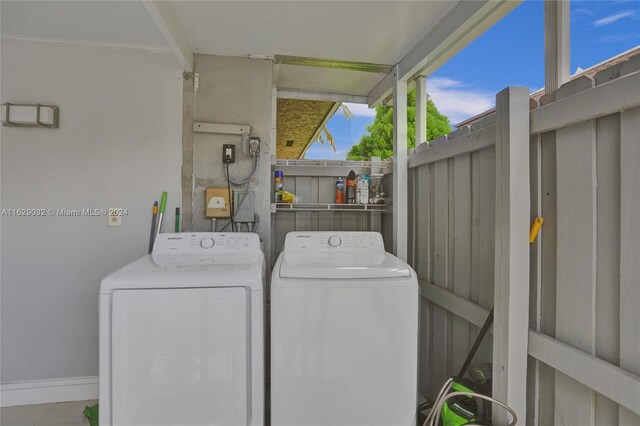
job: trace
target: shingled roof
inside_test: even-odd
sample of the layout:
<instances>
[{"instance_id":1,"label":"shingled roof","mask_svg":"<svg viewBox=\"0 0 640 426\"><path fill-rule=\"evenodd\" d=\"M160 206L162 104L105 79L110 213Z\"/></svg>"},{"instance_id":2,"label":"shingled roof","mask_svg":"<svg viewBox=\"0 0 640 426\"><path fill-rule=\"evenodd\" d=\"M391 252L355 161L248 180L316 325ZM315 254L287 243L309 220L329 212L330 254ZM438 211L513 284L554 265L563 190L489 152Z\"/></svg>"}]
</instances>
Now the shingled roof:
<instances>
[{"instance_id":1,"label":"shingled roof","mask_svg":"<svg viewBox=\"0 0 640 426\"><path fill-rule=\"evenodd\" d=\"M335 102L327 101L320 101L289 99L278 99L277 104L277 128L276 157L279 159L298 159L303 157L308 148L316 137L320 129L332 116L340 104Z\"/></svg>"}]
</instances>

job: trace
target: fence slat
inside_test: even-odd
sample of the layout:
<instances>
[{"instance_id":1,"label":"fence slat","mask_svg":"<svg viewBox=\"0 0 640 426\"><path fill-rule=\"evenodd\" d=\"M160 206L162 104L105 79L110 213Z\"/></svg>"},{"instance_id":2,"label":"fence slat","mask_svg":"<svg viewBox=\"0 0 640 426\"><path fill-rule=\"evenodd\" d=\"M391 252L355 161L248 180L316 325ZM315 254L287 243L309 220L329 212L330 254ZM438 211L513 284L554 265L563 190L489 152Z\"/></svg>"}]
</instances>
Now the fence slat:
<instances>
[{"instance_id":1,"label":"fence slat","mask_svg":"<svg viewBox=\"0 0 640 426\"><path fill-rule=\"evenodd\" d=\"M447 160L434 164L433 201L433 231L434 259L433 264L434 284L442 288L448 288L448 207L448 193L449 187L448 176L448 165ZM439 388L446 379L447 375L448 341L448 327L447 312L439 306L432 305L430 321L432 325L432 340L430 350L430 369L432 376L430 383L429 396L435 397Z\"/></svg>"},{"instance_id":2,"label":"fence slat","mask_svg":"<svg viewBox=\"0 0 640 426\"><path fill-rule=\"evenodd\" d=\"M447 273L447 287L450 291L454 292L454 260L455 214L455 207L454 202L455 198L454 189L454 173L455 157L447 160L448 166L448 221L446 265ZM446 312L447 322L447 337L446 339L447 345L446 373L448 377L456 374L453 367L454 350L453 329L454 315L450 312Z\"/></svg>"},{"instance_id":3,"label":"fence slat","mask_svg":"<svg viewBox=\"0 0 640 426\"><path fill-rule=\"evenodd\" d=\"M541 179L542 173L541 164L541 135L533 135L530 139L530 183L531 187L530 200L531 206L530 223L542 214L542 188ZM539 330L539 324L541 296L541 245L542 239L540 234L533 245L531 245L530 258L530 304L529 317L530 323ZM527 382L527 425L539 425L539 400L538 395L540 384L540 362L531 357L528 361Z\"/></svg>"},{"instance_id":4,"label":"fence slat","mask_svg":"<svg viewBox=\"0 0 640 426\"><path fill-rule=\"evenodd\" d=\"M332 177L318 177L318 203L335 203L335 187L336 179Z\"/></svg>"},{"instance_id":5,"label":"fence slat","mask_svg":"<svg viewBox=\"0 0 640 426\"><path fill-rule=\"evenodd\" d=\"M556 134L557 184L557 257L556 338L590 354L595 354L595 322L596 208L596 167L595 121L590 121L558 130ZM593 391L566 375L556 373L555 384L555 425L594 425Z\"/></svg>"},{"instance_id":6,"label":"fence slat","mask_svg":"<svg viewBox=\"0 0 640 426\"><path fill-rule=\"evenodd\" d=\"M494 268L495 250L495 243L496 185L495 187L496 165L496 158L495 147L489 147L478 152L478 156L480 169L479 176L479 213L478 217L479 235L479 286L479 304L487 308L493 307L494 302L494 282L495 272Z\"/></svg>"},{"instance_id":7,"label":"fence slat","mask_svg":"<svg viewBox=\"0 0 640 426\"><path fill-rule=\"evenodd\" d=\"M556 302L556 262L557 240L557 224L556 215L557 211L556 158L556 132L541 133L541 165L542 175L540 179L542 187L542 214L544 221L539 237L541 241L542 250L541 257L541 277L539 295L541 302L538 321L540 330L550 335L555 336ZM554 417L555 391L555 370L544 364L538 364L539 382L538 386L539 404L537 415L538 425L553 425Z\"/></svg>"},{"instance_id":8,"label":"fence slat","mask_svg":"<svg viewBox=\"0 0 640 426\"><path fill-rule=\"evenodd\" d=\"M408 210L407 214L408 216L408 230L417 228L416 223L416 204L417 200L416 191L417 170L409 169L407 174L408 190L407 192L408 196L407 204ZM409 231L407 237L407 263L415 269L416 267L415 261L416 243L415 233Z\"/></svg>"},{"instance_id":9,"label":"fence slat","mask_svg":"<svg viewBox=\"0 0 640 426\"><path fill-rule=\"evenodd\" d=\"M454 220L453 239L453 262L451 266L455 265L453 272L453 292L457 295L466 299L470 299L471 293L471 170L471 158L469 153L455 157L453 161L453 170L454 174L453 185L453 198L454 202L453 215ZM453 351L451 356L453 371L457 371L463 363L470 348L470 328L468 322L458 317L452 317L453 335Z\"/></svg>"},{"instance_id":10,"label":"fence slat","mask_svg":"<svg viewBox=\"0 0 640 426\"><path fill-rule=\"evenodd\" d=\"M596 120L597 140L596 144L597 162L597 240L596 289L596 303L595 310L596 324L595 355L613 364L619 364L619 347L620 329L619 318L620 296L620 118L618 113ZM596 394L594 423L598 425L618 423L618 404L600 394Z\"/></svg>"},{"instance_id":11,"label":"fence slat","mask_svg":"<svg viewBox=\"0 0 640 426\"><path fill-rule=\"evenodd\" d=\"M427 165L413 169L414 179L414 194L416 198L414 205L414 237L414 266L419 279L428 280L428 272L431 267L431 260L429 254L431 237L430 220L431 199L430 166ZM429 394L428 384L431 379L429 368L429 348L431 347L430 310L429 302L425 298L421 302L420 345L420 360L419 383L420 391L425 395Z\"/></svg>"},{"instance_id":12,"label":"fence slat","mask_svg":"<svg viewBox=\"0 0 640 426\"><path fill-rule=\"evenodd\" d=\"M620 366L633 373L640 375L640 333L638 329L640 322L640 265L639 257L640 249L640 114L640 108L621 112L621 145L620 149L621 157L621 204L620 279ZM636 415L623 407L619 412L619 420L621 425L636 425L640 423L640 392L636 392Z\"/></svg>"}]
</instances>

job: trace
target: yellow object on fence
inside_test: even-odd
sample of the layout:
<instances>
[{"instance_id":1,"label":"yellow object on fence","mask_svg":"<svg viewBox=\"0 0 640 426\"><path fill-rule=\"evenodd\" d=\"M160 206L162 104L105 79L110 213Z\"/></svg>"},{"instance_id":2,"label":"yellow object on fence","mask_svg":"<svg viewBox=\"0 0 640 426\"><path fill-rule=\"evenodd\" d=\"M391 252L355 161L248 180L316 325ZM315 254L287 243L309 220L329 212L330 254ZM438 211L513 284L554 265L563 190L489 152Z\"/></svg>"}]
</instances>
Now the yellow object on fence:
<instances>
[{"instance_id":1,"label":"yellow object on fence","mask_svg":"<svg viewBox=\"0 0 640 426\"><path fill-rule=\"evenodd\" d=\"M536 240L542 225L544 221L543 217L539 216L534 220L534 221L531 227L529 239L530 244L533 244Z\"/></svg>"}]
</instances>

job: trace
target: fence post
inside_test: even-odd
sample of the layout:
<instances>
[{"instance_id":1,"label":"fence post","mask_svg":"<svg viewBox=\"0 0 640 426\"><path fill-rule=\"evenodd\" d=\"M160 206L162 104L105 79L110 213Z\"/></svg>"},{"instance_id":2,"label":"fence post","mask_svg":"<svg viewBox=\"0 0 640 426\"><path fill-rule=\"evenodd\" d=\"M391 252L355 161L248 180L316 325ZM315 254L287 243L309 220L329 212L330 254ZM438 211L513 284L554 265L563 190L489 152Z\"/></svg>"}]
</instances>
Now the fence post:
<instances>
[{"instance_id":1,"label":"fence post","mask_svg":"<svg viewBox=\"0 0 640 426\"><path fill-rule=\"evenodd\" d=\"M427 81L425 76L420 76L416 78L416 100L415 123L415 130L416 134L415 143L416 147L423 142L428 142L427 131Z\"/></svg>"},{"instance_id":2,"label":"fence post","mask_svg":"<svg viewBox=\"0 0 640 426\"><path fill-rule=\"evenodd\" d=\"M518 415L520 425L526 420L526 391L529 314L529 244L528 239L530 207L529 144L529 89L522 87L508 87L496 95L496 197L494 323L493 366L493 397L511 406ZM494 417L496 425L506 423L506 412L494 406Z\"/></svg>"},{"instance_id":3,"label":"fence post","mask_svg":"<svg viewBox=\"0 0 640 426\"><path fill-rule=\"evenodd\" d=\"M407 261L408 257L407 253L408 215L408 177L407 132L407 81L399 78L397 65L396 65L393 72L394 79L393 84L393 192L393 252L400 259Z\"/></svg>"}]
</instances>

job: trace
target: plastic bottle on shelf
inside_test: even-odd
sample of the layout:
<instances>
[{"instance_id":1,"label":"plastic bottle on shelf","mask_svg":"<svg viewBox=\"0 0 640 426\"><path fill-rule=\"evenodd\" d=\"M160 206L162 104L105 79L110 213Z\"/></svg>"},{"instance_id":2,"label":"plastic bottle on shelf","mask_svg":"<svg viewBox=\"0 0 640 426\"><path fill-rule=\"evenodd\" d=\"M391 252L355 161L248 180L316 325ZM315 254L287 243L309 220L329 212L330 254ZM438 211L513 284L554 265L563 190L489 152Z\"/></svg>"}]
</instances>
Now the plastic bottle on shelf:
<instances>
[{"instance_id":1,"label":"plastic bottle on shelf","mask_svg":"<svg viewBox=\"0 0 640 426\"><path fill-rule=\"evenodd\" d=\"M283 181L284 175L283 171L278 171L277 169L274 174L274 202L277 203L282 203L283 201Z\"/></svg>"},{"instance_id":2,"label":"plastic bottle on shelf","mask_svg":"<svg viewBox=\"0 0 640 426\"><path fill-rule=\"evenodd\" d=\"M344 204L345 186L344 180L340 177L339 177L336 182L336 188L335 203L338 204Z\"/></svg>"},{"instance_id":3,"label":"plastic bottle on shelf","mask_svg":"<svg viewBox=\"0 0 640 426\"><path fill-rule=\"evenodd\" d=\"M356 204L356 174L352 169L347 176L346 185L346 204Z\"/></svg>"},{"instance_id":4,"label":"plastic bottle on shelf","mask_svg":"<svg viewBox=\"0 0 640 426\"><path fill-rule=\"evenodd\" d=\"M362 176L362 180L360 192L360 197L359 204L368 204L369 200L369 176L365 174L365 175Z\"/></svg>"},{"instance_id":5,"label":"plastic bottle on shelf","mask_svg":"<svg viewBox=\"0 0 640 426\"><path fill-rule=\"evenodd\" d=\"M361 199L363 183L363 175L357 174L356 179L356 189L355 204L361 204Z\"/></svg>"},{"instance_id":6,"label":"plastic bottle on shelf","mask_svg":"<svg viewBox=\"0 0 640 426\"><path fill-rule=\"evenodd\" d=\"M369 203L374 204L384 204L383 176L382 174L373 174L370 176L369 189Z\"/></svg>"}]
</instances>

